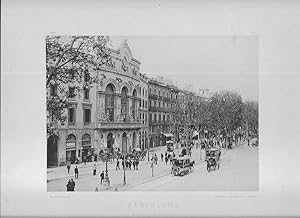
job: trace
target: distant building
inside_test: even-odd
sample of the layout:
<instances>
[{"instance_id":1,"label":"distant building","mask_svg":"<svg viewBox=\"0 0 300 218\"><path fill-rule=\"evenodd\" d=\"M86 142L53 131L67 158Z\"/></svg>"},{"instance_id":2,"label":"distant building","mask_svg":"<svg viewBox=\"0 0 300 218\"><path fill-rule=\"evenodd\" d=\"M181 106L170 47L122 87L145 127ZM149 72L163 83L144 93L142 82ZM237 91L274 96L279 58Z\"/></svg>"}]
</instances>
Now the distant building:
<instances>
[{"instance_id":1,"label":"distant building","mask_svg":"<svg viewBox=\"0 0 300 218\"><path fill-rule=\"evenodd\" d=\"M208 100L211 96L212 94L209 89L198 89L197 95L200 97L202 97L204 99Z\"/></svg>"}]
</instances>

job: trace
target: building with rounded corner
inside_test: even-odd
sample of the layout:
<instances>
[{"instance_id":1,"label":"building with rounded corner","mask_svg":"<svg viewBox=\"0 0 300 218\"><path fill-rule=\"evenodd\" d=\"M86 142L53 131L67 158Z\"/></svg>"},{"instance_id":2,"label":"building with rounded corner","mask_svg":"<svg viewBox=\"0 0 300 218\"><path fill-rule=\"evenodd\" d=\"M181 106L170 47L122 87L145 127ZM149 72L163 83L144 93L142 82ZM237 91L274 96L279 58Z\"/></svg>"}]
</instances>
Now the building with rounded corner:
<instances>
[{"instance_id":1,"label":"building with rounded corner","mask_svg":"<svg viewBox=\"0 0 300 218\"><path fill-rule=\"evenodd\" d=\"M137 147L145 149L148 140L147 113L148 103L146 90L148 90L146 77L140 73L140 62L133 57L131 50L125 40L118 49L111 49L112 64L101 67L98 71L91 69L90 73L99 78L99 83L77 95L72 96L68 101L69 105L67 113L67 122L63 124L58 124L56 135L48 138L47 143L47 165L64 165L69 160L73 163L76 159L82 162L85 158L87 161L95 159L101 150L107 148L110 150L118 150L122 152L127 152ZM72 90L71 84L69 89Z\"/></svg>"}]
</instances>

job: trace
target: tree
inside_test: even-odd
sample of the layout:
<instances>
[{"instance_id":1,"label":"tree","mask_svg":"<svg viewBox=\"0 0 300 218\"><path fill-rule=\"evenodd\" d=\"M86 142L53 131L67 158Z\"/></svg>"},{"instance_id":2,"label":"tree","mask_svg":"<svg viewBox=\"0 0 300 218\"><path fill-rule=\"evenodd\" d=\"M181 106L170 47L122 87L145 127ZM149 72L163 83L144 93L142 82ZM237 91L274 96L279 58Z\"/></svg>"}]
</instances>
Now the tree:
<instances>
[{"instance_id":1,"label":"tree","mask_svg":"<svg viewBox=\"0 0 300 218\"><path fill-rule=\"evenodd\" d=\"M227 91L223 91L213 95L210 99L208 103L208 108L210 112L209 117L209 124L211 129L216 130L220 130L225 128L230 131L234 130L242 124L242 112L243 104L241 96L234 92Z\"/></svg>"},{"instance_id":2,"label":"tree","mask_svg":"<svg viewBox=\"0 0 300 218\"><path fill-rule=\"evenodd\" d=\"M258 102L252 101L245 101L243 105L243 114L242 112L244 124L245 125L247 129L253 130L258 129Z\"/></svg>"},{"instance_id":3,"label":"tree","mask_svg":"<svg viewBox=\"0 0 300 218\"><path fill-rule=\"evenodd\" d=\"M65 112L68 107L68 99L71 95L73 97L78 95L80 98L80 92L86 88L91 88L96 83L98 83L98 78L90 72L99 70L102 65L112 66L110 55L110 49L106 46L110 40L109 37L103 36L46 36L46 78L47 100L47 133L52 135L56 128L58 122L64 124L66 119ZM71 84L73 88L72 93L70 93L68 87Z\"/></svg>"}]
</instances>

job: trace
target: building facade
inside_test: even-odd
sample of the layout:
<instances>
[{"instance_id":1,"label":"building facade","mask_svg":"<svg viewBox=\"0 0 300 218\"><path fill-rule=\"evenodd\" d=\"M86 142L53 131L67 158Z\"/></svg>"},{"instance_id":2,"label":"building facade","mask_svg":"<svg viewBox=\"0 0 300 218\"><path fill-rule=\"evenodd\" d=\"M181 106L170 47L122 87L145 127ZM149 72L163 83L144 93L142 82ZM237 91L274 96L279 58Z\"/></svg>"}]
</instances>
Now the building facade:
<instances>
[{"instance_id":1,"label":"building facade","mask_svg":"<svg viewBox=\"0 0 300 218\"><path fill-rule=\"evenodd\" d=\"M133 57L130 48L125 40L117 50L111 49L112 65L102 67L96 71L91 70L90 73L94 75L99 79L99 83L87 90L83 90L79 97L78 92L69 98L69 106L67 112L67 122L63 124L59 124L55 135L48 138L47 147L48 165L64 165L69 160L73 162L76 160L82 161L86 158L96 158L100 151L107 147L110 150L119 150L122 152L127 152L137 147L141 147L144 141L144 149L147 142L147 135L148 131L147 124L147 93L147 81L144 75L140 74L140 62ZM74 92L70 83L69 90Z\"/></svg>"},{"instance_id":2,"label":"building facade","mask_svg":"<svg viewBox=\"0 0 300 218\"><path fill-rule=\"evenodd\" d=\"M140 100L139 117L140 118L142 127L140 131L139 132L139 144L141 145L141 149L148 149L149 143L149 139L148 124L149 126L148 119L148 101L149 103L148 94L148 77L147 79L146 75L140 74L140 82L141 80L140 86L140 90L139 90L141 94Z\"/></svg>"},{"instance_id":3,"label":"building facade","mask_svg":"<svg viewBox=\"0 0 300 218\"><path fill-rule=\"evenodd\" d=\"M150 142L149 143L149 147L151 148L163 145L164 137L175 136L176 130L174 123L174 116L176 104L176 101L178 97L178 92L176 87L169 84L164 83L157 79L149 79L148 83L149 87L149 138Z\"/></svg>"}]
</instances>

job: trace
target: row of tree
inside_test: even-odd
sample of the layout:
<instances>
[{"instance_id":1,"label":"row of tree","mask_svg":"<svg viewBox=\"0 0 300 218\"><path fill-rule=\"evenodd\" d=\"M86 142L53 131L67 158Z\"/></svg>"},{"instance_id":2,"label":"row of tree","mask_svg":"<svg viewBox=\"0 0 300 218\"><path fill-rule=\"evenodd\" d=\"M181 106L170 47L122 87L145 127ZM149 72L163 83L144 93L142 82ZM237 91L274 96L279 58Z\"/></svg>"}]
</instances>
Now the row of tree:
<instances>
[{"instance_id":1,"label":"row of tree","mask_svg":"<svg viewBox=\"0 0 300 218\"><path fill-rule=\"evenodd\" d=\"M258 102L250 101L243 101L242 97L235 92L229 91L222 91L214 94L208 99L202 98L191 92L186 92L183 99L179 99L177 107L174 116L175 123L185 126L194 126L201 129L208 129L213 131L222 130L231 131L235 130L241 126L244 130L258 130Z\"/></svg>"}]
</instances>

